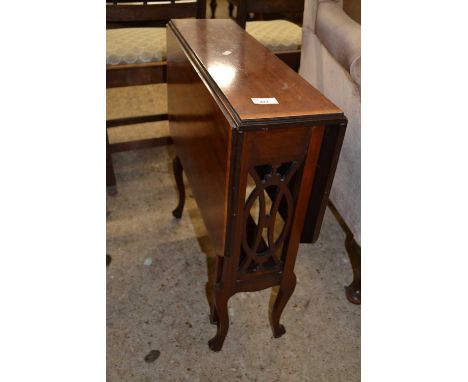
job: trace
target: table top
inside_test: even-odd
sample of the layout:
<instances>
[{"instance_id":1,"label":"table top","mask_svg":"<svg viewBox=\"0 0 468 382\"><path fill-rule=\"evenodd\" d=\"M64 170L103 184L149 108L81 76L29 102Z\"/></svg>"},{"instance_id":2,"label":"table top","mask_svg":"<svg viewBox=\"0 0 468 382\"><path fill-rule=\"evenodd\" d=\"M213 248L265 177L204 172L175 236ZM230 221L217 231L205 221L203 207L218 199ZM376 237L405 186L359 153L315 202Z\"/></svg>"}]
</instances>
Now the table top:
<instances>
[{"instance_id":1,"label":"table top","mask_svg":"<svg viewBox=\"0 0 468 382\"><path fill-rule=\"evenodd\" d=\"M228 19L179 19L170 21L169 26L174 32L193 61L191 62L209 84L232 114L241 121L247 121L270 119L280 119L300 117L311 118L343 118L343 112L317 90L234 22ZM261 104L255 104L252 98L260 98ZM278 102L264 104L263 102Z\"/></svg>"}]
</instances>

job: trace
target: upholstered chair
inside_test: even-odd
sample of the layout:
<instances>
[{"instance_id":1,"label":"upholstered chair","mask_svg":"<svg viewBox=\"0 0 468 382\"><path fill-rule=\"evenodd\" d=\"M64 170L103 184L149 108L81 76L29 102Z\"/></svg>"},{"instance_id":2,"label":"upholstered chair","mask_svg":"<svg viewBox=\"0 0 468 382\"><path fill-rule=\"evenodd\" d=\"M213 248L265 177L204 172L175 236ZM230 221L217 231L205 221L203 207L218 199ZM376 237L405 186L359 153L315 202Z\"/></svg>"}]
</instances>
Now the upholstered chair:
<instances>
[{"instance_id":1,"label":"upholstered chair","mask_svg":"<svg viewBox=\"0 0 468 382\"><path fill-rule=\"evenodd\" d=\"M204 18L206 10L206 0L157 0L149 1L106 0L106 87L110 88L153 84L166 82L166 23L173 18L187 18L191 17ZM106 183L108 195L117 193L116 180L112 159L112 154L117 152L164 145L171 143L171 138L167 136L126 142L110 143L106 130L106 138L107 170ZM106 121L106 128L167 120L168 114L158 114L115 119Z\"/></svg>"},{"instance_id":2,"label":"upholstered chair","mask_svg":"<svg viewBox=\"0 0 468 382\"><path fill-rule=\"evenodd\" d=\"M360 303L360 253L361 231L361 169L361 152L360 148L361 140L361 63L360 40L360 25L351 19L343 10L343 0L305 0L303 24L303 31L301 61L299 73L316 88L343 110L348 120L348 124L339 161L330 195L330 201L344 222L344 227L347 233L346 244L353 268L354 279L351 285L346 288L346 294L349 300L354 303Z\"/></svg>"},{"instance_id":3,"label":"upholstered chair","mask_svg":"<svg viewBox=\"0 0 468 382\"><path fill-rule=\"evenodd\" d=\"M106 51L106 65L132 64L140 64L144 63L165 61L166 57L166 29L163 27L158 28L152 27L146 28L128 28L110 29L106 31L107 42Z\"/></svg>"},{"instance_id":4,"label":"upholstered chair","mask_svg":"<svg viewBox=\"0 0 468 382\"><path fill-rule=\"evenodd\" d=\"M299 67L302 31L300 26L286 19L266 20L258 20L250 21L250 15L253 14L262 18L273 16L278 18L287 13L291 18L295 15L300 19L304 9L304 0L275 1L267 0L230 0L230 4L237 6L236 22L263 45L275 54L294 70L297 71Z\"/></svg>"}]
</instances>

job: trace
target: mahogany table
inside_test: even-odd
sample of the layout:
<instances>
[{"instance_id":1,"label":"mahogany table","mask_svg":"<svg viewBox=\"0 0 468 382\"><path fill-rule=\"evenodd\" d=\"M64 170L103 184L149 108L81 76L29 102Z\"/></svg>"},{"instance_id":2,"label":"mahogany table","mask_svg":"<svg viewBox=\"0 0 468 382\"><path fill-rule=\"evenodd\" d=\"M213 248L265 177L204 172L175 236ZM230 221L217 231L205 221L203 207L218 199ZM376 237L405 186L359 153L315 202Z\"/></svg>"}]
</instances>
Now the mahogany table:
<instances>
[{"instance_id":1,"label":"mahogany table","mask_svg":"<svg viewBox=\"0 0 468 382\"><path fill-rule=\"evenodd\" d=\"M270 315L270 322L274 337L279 337L286 332L280 321L280 316L296 285L294 266L299 242L314 242L318 237L347 122L343 112L231 20L204 20L186 19L170 21L167 28L168 80L168 109L170 129L177 155L174 161L174 172L179 191L179 205L173 212L176 217L181 217L185 197L182 174L184 170L210 237L216 257L215 280L210 303L212 322L217 324L217 335L209 341L209 347L216 352L221 349L229 327L228 301L231 296L240 291L256 291L279 285L279 290Z\"/></svg>"}]
</instances>

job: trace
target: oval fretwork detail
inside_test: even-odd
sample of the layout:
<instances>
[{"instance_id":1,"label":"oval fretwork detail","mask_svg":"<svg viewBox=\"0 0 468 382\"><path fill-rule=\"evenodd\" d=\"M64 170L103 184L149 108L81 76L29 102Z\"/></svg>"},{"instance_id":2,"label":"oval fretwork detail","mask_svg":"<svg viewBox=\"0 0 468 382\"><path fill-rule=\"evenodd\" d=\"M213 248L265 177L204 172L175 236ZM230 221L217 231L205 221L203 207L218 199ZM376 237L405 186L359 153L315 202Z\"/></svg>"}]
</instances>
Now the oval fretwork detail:
<instances>
[{"instance_id":1,"label":"oval fretwork detail","mask_svg":"<svg viewBox=\"0 0 468 382\"><path fill-rule=\"evenodd\" d=\"M294 199L289 185L301 164L296 161L284 163L251 167L249 173L255 184L254 188L247 197L244 208L244 229L242 241L243 256L240 265L240 274L260 271L267 263L276 268L281 268L281 258L277 255L283 244L289 232L294 212ZM258 211L258 219L253 218L253 209L256 204ZM282 226L278 231L277 222L282 219ZM281 210L281 219L279 216Z\"/></svg>"}]
</instances>

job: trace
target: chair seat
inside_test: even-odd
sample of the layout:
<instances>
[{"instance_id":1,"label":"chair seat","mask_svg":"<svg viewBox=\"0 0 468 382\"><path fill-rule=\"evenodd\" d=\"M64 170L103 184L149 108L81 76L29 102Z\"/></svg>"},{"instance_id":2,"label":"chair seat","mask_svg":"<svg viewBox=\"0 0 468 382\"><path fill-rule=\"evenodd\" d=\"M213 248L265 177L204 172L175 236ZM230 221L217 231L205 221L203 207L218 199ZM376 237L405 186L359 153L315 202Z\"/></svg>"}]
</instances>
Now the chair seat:
<instances>
[{"instance_id":1,"label":"chair seat","mask_svg":"<svg viewBox=\"0 0 468 382\"><path fill-rule=\"evenodd\" d=\"M270 50L274 52L300 49L302 41L302 28L291 22L284 20L272 20L270 21L251 21L246 23L246 31L262 44Z\"/></svg>"},{"instance_id":2,"label":"chair seat","mask_svg":"<svg viewBox=\"0 0 468 382\"><path fill-rule=\"evenodd\" d=\"M106 62L108 65L131 64L154 62L162 61L166 60L166 28L153 28L123 28L106 30Z\"/></svg>"},{"instance_id":3,"label":"chair seat","mask_svg":"<svg viewBox=\"0 0 468 382\"><path fill-rule=\"evenodd\" d=\"M166 60L166 28L128 28L110 29L106 31L106 61L107 65L134 64L163 61ZM274 52L301 49L302 31L300 27L293 23L285 20L272 20L270 21L255 21L247 22L246 27L246 31L266 47Z\"/></svg>"}]
</instances>

